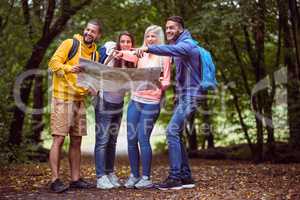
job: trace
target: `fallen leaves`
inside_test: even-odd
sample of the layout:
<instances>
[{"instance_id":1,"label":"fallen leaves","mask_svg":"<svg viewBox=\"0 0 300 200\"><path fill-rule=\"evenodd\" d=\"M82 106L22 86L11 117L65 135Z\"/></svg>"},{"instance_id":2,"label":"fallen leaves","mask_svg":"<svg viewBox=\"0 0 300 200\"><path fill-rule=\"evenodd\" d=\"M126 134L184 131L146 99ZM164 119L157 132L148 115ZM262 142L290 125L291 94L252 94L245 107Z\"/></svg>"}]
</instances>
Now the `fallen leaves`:
<instances>
[{"instance_id":1,"label":"fallen leaves","mask_svg":"<svg viewBox=\"0 0 300 200\"><path fill-rule=\"evenodd\" d=\"M57 200L62 199L82 199L86 200L93 199L120 199L124 200L131 199L208 199L206 200L216 199L284 199L293 200L300 199L300 164L291 164L287 165L273 164L265 164L255 165L249 162L233 161L218 161L194 159L190 161L192 168L193 176L197 184L195 188L176 191L161 191L153 189L144 190L126 189L123 188L110 190L91 189L87 190L70 190L63 194L53 194L48 191L48 185L51 175L49 167L47 163L19 165L5 167L1 168L0 185L0 199L6 199L14 197L13 199L44 199L49 200L53 199ZM152 178L155 183L161 181L167 176L168 170L168 157L159 155L154 157L152 168ZM84 157L81 165L83 177L90 181L95 182L95 170L93 158L89 157ZM122 157L117 159L116 166L116 175L124 182L128 177L130 170L127 157ZM67 159L63 159L61 166L62 179L66 184L70 180L69 175L69 167Z\"/></svg>"}]
</instances>

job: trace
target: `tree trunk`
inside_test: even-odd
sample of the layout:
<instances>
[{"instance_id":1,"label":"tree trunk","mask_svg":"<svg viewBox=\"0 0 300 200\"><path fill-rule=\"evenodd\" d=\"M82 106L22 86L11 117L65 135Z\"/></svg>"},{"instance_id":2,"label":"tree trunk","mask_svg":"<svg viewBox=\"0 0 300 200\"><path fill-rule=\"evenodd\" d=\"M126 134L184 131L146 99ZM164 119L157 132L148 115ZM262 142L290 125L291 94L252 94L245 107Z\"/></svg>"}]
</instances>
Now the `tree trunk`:
<instances>
[{"instance_id":1,"label":"tree trunk","mask_svg":"<svg viewBox=\"0 0 300 200\"><path fill-rule=\"evenodd\" d=\"M33 108L39 111L37 112L39 113L34 113L32 116L32 127L33 133L32 138L33 142L37 144L41 142L41 134L43 130L44 125L43 122L43 77L40 75L39 75L35 77L34 95L33 100Z\"/></svg>"},{"instance_id":2,"label":"tree trunk","mask_svg":"<svg viewBox=\"0 0 300 200\"><path fill-rule=\"evenodd\" d=\"M208 106L208 102L207 98L205 98L202 103L204 114L203 114L204 130L203 128L204 134L204 142L208 141L207 142L207 149L214 148L214 137L212 131L212 126L209 111L208 113L209 108Z\"/></svg>"},{"instance_id":3,"label":"tree trunk","mask_svg":"<svg viewBox=\"0 0 300 200\"><path fill-rule=\"evenodd\" d=\"M266 5L265 0L258 0L257 4L256 13L252 18L252 28L254 37L255 45L255 52L251 47L249 38L247 38L247 46L252 65L255 71L255 75L256 83L259 83L266 76L265 65L264 50L265 28L265 19ZM255 162L263 162L263 124L262 120L263 110L266 104L266 99L268 99L268 93L266 90L262 90L252 94L252 105L254 109L255 115L256 127L257 129Z\"/></svg>"},{"instance_id":4,"label":"tree trunk","mask_svg":"<svg viewBox=\"0 0 300 200\"><path fill-rule=\"evenodd\" d=\"M265 117L268 118L269 121L270 119L269 123L267 123L266 127L268 136L267 139L267 145L268 149L266 153L268 157L270 160L274 160L276 155L275 154L275 145L274 132L274 128L272 114L272 103L269 104L271 105L266 105L264 109ZM273 103L273 98L272 101Z\"/></svg>"},{"instance_id":5,"label":"tree trunk","mask_svg":"<svg viewBox=\"0 0 300 200\"><path fill-rule=\"evenodd\" d=\"M193 112L187 120L185 124L185 130L187 137L188 146L188 150L189 152L196 151L198 148L197 135L195 125L195 120L196 112Z\"/></svg>"},{"instance_id":6,"label":"tree trunk","mask_svg":"<svg viewBox=\"0 0 300 200\"><path fill-rule=\"evenodd\" d=\"M292 30L294 43L296 58L297 63L298 67L299 69L300 67L300 35L300 8L298 7L300 5L298 1L298 5L297 4L297 0L289 0L289 7L291 18L292 26Z\"/></svg>"},{"instance_id":7,"label":"tree trunk","mask_svg":"<svg viewBox=\"0 0 300 200\"><path fill-rule=\"evenodd\" d=\"M288 31L288 25L286 25L286 47L287 53L286 51L285 60L288 67L288 80L290 81L288 84L288 115L289 119L290 131L290 142L292 149L300 149L300 119L299 121L300 113L300 93L299 89L300 83L300 40L299 33L300 35L300 22L299 5L299 1L297 6L297 0L289 0L289 6L290 16L292 24L291 29L293 30Z\"/></svg>"},{"instance_id":8,"label":"tree trunk","mask_svg":"<svg viewBox=\"0 0 300 200\"><path fill-rule=\"evenodd\" d=\"M288 114L289 132L290 136L289 141L290 144L293 149L300 148L300 119L299 121L300 113L300 104L299 106L300 99L300 95L299 86L300 88L299 79L299 69L297 65L296 57L295 53L295 49L293 45L292 33L291 28L289 24L288 11L288 3L284 0L278 0L279 12L282 18L282 24L284 35L284 55L285 63L287 66L288 75L287 94Z\"/></svg>"},{"instance_id":9,"label":"tree trunk","mask_svg":"<svg viewBox=\"0 0 300 200\"><path fill-rule=\"evenodd\" d=\"M270 97L265 108L264 107L264 111L266 114L267 118L270 118L272 123L267 126L267 131L268 135L267 140L268 151L267 154L270 158L272 161L276 159L276 152L275 148L276 148L275 142L274 131L274 126L272 118L272 106L273 104L276 91L276 85L275 81L274 74L272 74L270 75L271 79L271 88L272 86ZM282 18L281 14L279 14L278 23L278 37L277 48L276 59L274 67L275 70L279 69L278 68L280 63L280 59L282 46ZM278 9L279 11L279 6Z\"/></svg>"},{"instance_id":10,"label":"tree trunk","mask_svg":"<svg viewBox=\"0 0 300 200\"><path fill-rule=\"evenodd\" d=\"M45 19L42 36L41 37L34 46L32 53L25 66L22 72L26 72L29 70L38 69L41 62L45 54L47 49L56 36L57 36L63 31L66 24L71 17L82 8L93 0L86 0L75 6L71 6L70 0L62 1L61 10L61 15L51 26L54 13L55 9L55 1L51 0L49 3ZM29 76L26 80L26 82L21 83L20 96L20 100L23 102L16 102L17 104L14 106L13 111L14 112L12 121L10 126L9 143L13 145L19 145L22 141L22 133L24 121L26 110L26 108L19 108L18 103L22 103L27 107L28 103L33 80L35 76Z\"/></svg>"},{"instance_id":11,"label":"tree trunk","mask_svg":"<svg viewBox=\"0 0 300 200\"><path fill-rule=\"evenodd\" d=\"M22 132L24 121L26 110L26 108L21 108L17 105L14 108L14 113L12 122L10 128L9 143L15 145L19 145L22 141ZM32 69L37 69L42 60L46 50L50 44L52 40L48 40L47 42L42 41L42 42L34 47L32 54L25 67L24 66L24 71L26 71ZM28 105L28 102L34 76L30 76L22 83L20 91L20 98L21 102L15 102L18 104L19 103L23 103L24 105Z\"/></svg>"}]
</instances>

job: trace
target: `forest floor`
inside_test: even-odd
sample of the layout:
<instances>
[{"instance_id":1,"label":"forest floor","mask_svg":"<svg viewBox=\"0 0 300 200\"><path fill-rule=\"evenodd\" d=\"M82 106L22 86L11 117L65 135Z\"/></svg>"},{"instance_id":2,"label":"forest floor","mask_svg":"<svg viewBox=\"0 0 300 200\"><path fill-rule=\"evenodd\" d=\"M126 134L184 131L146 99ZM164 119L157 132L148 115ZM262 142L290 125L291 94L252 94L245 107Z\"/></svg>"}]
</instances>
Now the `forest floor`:
<instances>
[{"instance_id":1,"label":"forest floor","mask_svg":"<svg viewBox=\"0 0 300 200\"><path fill-rule=\"evenodd\" d=\"M272 199L300 199L300 164L271 164L267 163L261 164L255 164L245 161L216 160L191 159L190 162L194 178L196 182L196 187L192 189L185 189L174 191L161 191L154 189L141 190L120 188L121 189L103 190L94 188L86 190L70 190L61 194L54 194L49 191L50 170L47 163L18 164L0 167L0 199L24 199L28 200L33 199L57 200L78 199L88 200L103 199L172 199L230 199L234 200L241 199L259 199L263 200ZM152 178L154 182L158 182L162 180L167 176L168 170L168 159L166 155L155 155L153 159L152 168ZM89 156L85 156L82 160L82 173L84 178L91 182L95 182L95 170L93 157ZM123 183L129 174L129 166L127 157L119 156L116 162L117 175L119 176ZM61 167L62 179L66 184L69 180L69 173L67 156L62 161Z\"/></svg>"}]
</instances>

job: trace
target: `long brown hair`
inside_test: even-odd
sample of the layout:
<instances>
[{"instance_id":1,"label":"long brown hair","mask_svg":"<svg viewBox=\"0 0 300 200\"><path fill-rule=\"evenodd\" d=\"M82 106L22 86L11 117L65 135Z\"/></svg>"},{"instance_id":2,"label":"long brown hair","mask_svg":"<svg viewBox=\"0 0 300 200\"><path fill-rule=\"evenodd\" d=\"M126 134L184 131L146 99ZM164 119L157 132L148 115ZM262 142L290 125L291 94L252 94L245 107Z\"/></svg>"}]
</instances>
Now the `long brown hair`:
<instances>
[{"instance_id":1,"label":"long brown hair","mask_svg":"<svg viewBox=\"0 0 300 200\"><path fill-rule=\"evenodd\" d=\"M120 44L120 40L123 35L129 36L128 37L131 39L132 47L136 46L135 45L135 41L133 35L127 31L125 31L119 34L116 46L116 50L121 50ZM134 68L136 67L134 63L133 62L125 61L124 64L127 68ZM115 59L114 63L114 67L122 67L122 60Z\"/></svg>"}]
</instances>

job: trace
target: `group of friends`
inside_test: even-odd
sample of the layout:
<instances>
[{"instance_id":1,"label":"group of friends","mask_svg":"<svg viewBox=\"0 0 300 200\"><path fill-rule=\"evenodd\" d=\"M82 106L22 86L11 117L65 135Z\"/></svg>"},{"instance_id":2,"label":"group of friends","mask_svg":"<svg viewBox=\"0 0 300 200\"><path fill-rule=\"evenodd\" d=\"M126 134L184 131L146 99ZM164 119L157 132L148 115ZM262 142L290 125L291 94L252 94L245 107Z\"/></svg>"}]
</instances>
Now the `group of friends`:
<instances>
[{"instance_id":1,"label":"group of friends","mask_svg":"<svg viewBox=\"0 0 300 200\"><path fill-rule=\"evenodd\" d=\"M83 71L84 67L79 64L80 57L104 64L111 67L122 68L138 68L161 67L160 86L155 88L130 92L130 100L127 112L127 131L128 155L130 166L130 175L122 186L129 188L145 189L154 187L163 190L189 188L195 187L195 182L192 177L187 155L182 138L184 124L186 119L199 107L204 92L197 81L201 74L201 62L197 45L190 43L191 35L184 25L183 19L179 16L171 16L166 20L165 34L161 26L153 25L146 28L142 47L136 48L133 35L127 31L120 33L116 42L108 42L98 50L95 43L102 35L102 24L97 20L90 20L87 24L82 35L77 34L71 39L64 40L60 45L50 60L49 65L53 78L52 82L53 88L51 106L51 132L53 139L49 159L52 175L50 187L51 191L59 193L71 188L87 189L95 186L80 177L81 147L82 136L86 136L86 117L84 99L87 95L94 95L95 123L96 141L94 151L96 175L96 187L102 189L109 189L121 187L120 179L116 176L114 165L115 159L117 138L123 113L125 90L114 92L101 90L97 91L90 88L83 88L76 85L78 73ZM166 130L170 166L169 173L166 179L160 183L154 185L151 179L151 171L152 151L150 143L151 132L160 113L162 99L164 92L170 84L172 62L176 68L176 103L173 113ZM64 139L70 135L69 156L69 161L71 173L71 180L68 187L59 179L60 162L60 155ZM70 53L74 47L74 40L79 41L78 51L71 57ZM140 173L140 162L142 169ZM165 45L165 36L167 41Z\"/></svg>"}]
</instances>

